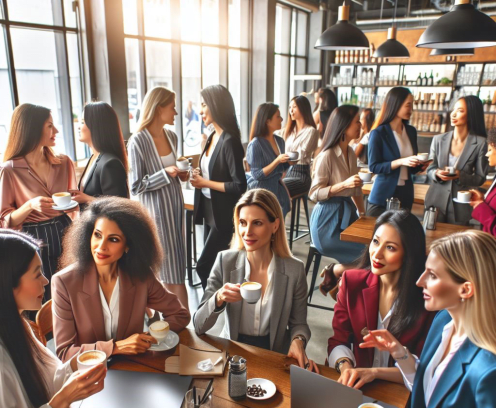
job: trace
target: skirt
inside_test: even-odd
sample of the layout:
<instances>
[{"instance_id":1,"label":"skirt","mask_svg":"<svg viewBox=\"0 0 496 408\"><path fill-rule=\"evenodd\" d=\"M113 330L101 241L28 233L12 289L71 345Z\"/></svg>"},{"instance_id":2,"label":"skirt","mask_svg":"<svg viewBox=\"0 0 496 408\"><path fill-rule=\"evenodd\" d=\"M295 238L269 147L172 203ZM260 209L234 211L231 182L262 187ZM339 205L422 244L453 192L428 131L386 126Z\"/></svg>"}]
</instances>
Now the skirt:
<instances>
[{"instance_id":1,"label":"skirt","mask_svg":"<svg viewBox=\"0 0 496 408\"><path fill-rule=\"evenodd\" d=\"M311 181L310 166L308 165L292 165L289 169L286 176L283 180L289 192L291 198L297 196L301 194L308 193L310 189L312 180Z\"/></svg>"}]
</instances>

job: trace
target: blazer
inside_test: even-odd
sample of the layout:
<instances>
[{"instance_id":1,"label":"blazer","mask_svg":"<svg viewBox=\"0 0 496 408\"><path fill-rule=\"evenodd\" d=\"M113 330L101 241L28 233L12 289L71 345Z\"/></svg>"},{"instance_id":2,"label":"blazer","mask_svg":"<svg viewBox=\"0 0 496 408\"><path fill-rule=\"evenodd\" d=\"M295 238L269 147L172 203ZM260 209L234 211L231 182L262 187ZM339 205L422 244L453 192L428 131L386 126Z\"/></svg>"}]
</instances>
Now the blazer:
<instances>
[{"instance_id":1,"label":"blazer","mask_svg":"<svg viewBox=\"0 0 496 408\"><path fill-rule=\"evenodd\" d=\"M276 263L273 278L273 294L272 313L270 319L270 348L275 351L286 354L288 350L292 339L300 333L309 341L311 334L307 321L307 282L303 262L295 258L281 258L274 254ZM246 250L227 250L219 252L207 283L206 289L201 303L193 317L193 322L196 333L200 335L205 333L214 326L221 312L226 311L226 325L225 329L231 339L236 341L238 337L243 302L227 303L220 309L216 308L215 294L226 283L243 283L245 274Z\"/></svg>"},{"instance_id":2,"label":"blazer","mask_svg":"<svg viewBox=\"0 0 496 408\"><path fill-rule=\"evenodd\" d=\"M387 198L392 197L396 188L400 174L400 167L394 170L391 169L391 162L401 158L399 149L392 130L390 124L384 124L371 131L368 146L368 165L371 172L377 175L370 194L368 200L373 204L385 207ZM405 124L406 132L410 140L414 156L418 154L417 137L417 130L412 126ZM420 171L421 167L413 168L408 168L410 179L411 175Z\"/></svg>"},{"instance_id":3,"label":"blazer","mask_svg":"<svg viewBox=\"0 0 496 408\"><path fill-rule=\"evenodd\" d=\"M117 196L125 198L129 198L129 192L127 180L127 174L123 164L118 157L111 153L100 153L93 167L88 169L89 162L84 171L78 186L79 190L93 197L106 196ZM87 171L89 171L84 187L81 180L82 180Z\"/></svg>"},{"instance_id":4,"label":"blazer","mask_svg":"<svg viewBox=\"0 0 496 408\"><path fill-rule=\"evenodd\" d=\"M425 406L424 387L423 383L425 371L441 342L443 329L445 325L451 321L451 316L445 310L438 313L429 332L415 376L411 397L410 408L496 408L496 355L475 345L467 338L452 358L439 380L430 399L429 407Z\"/></svg>"},{"instance_id":5,"label":"blazer","mask_svg":"<svg viewBox=\"0 0 496 408\"><path fill-rule=\"evenodd\" d=\"M243 166L244 150L240 138L231 135L224 131L221 135L215 148L211 154L211 158L209 164L209 179L213 181L225 183L225 193L211 189L211 196L214 222L217 230L232 232L233 224L233 213L235 205L241 196L246 190L247 186L247 182ZM194 210L194 219L196 224L203 224L203 209L201 197L202 194L201 189L195 189ZM200 157L200 163L212 140L213 132L208 138L203 151Z\"/></svg>"},{"instance_id":6,"label":"blazer","mask_svg":"<svg viewBox=\"0 0 496 408\"><path fill-rule=\"evenodd\" d=\"M86 271L80 271L74 263L52 276L52 293L53 329L57 356L64 362L79 352L96 349L104 351L109 356L113 353L114 339L106 340L103 313L100 295L97 271L95 265ZM143 282L137 280L133 281L129 276L123 273L119 273L119 315L117 335L115 341L125 339L134 334L143 332L145 309L148 307L161 312L173 331L178 332L186 327L190 320L190 312L182 306L177 297L166 289L162 285L154 276Z\"/></svg>"},{"instance_id":7,"label":"blazer","mask_svg":"<svg viewBox=\"0 0 496 408\"><path fill-rule=\"evenodd\" d=\"M496 190L493 184L489 190L483 202L478 205L472 212L472 218L473 218L481 223L483 228L483 231L491 234L496 237Z\"/></svg>"},{"instance_id":8,"label":"blazer","mask_svg":"<svg viewBox=\"0 0 496 408\"><path fill-rule=\"evenodd\" d=\"M359 344L363 342L362 329L366 327L370 330L376 330L379 310L379 294L380 288L379 277L368 270L348 270L343 274L336 304L334 308L333 326L334 334L328 341L328 356L337 345L343 345L353 350L356 361L357 367L373 367L374 348L363 349L359 348ZM416 355L420 355L431 324L436 314L425 311L415 324L402 333L398 340ZM389 367L394 366L394 361L390 356Z\"/></svg>"},{"instance_id":9,"label":"blazer","mask_svg":"<svg viewBox=\"0 0 496 408\"><path fill-rule=\"evenodd\" d=\"M451 142L453 135L453 131L451 131L434 137L431 145L429 158L434 160L427 169L427 173L430 185L425 198L425 204L426 208L433 206L443 209L443 213L447 207L449 200L457 196L458 191L462 190L466 190L480 186L485 182L488 169L488 160L485 156L487 149L487 143L485 138L471 134L468 135L464 148L460 156L456 167L460 172L460 179L449 181L443 181L437 178L435 174L437 169L444 169L448 164ZM470 205L453 203L456 222L466 223L471 219L471 209Z\"/></svg>"}]
</instances>

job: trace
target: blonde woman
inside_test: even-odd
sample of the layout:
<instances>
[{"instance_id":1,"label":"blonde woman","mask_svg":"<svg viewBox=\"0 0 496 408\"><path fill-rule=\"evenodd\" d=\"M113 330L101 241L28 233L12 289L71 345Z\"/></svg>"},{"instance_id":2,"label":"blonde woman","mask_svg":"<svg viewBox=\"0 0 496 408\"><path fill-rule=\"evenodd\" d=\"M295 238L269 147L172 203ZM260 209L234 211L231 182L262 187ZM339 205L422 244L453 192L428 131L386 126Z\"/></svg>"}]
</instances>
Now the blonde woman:
<instances>
[{"instance_id":1,"label":"blonde woman","mask_svg":"<svg viewBox=\"0 0 496 408\"><path fill-rule=\"evenodd\" d=\"M178 137L175 133L165 128L165 125L174 125L174 119L177 114L175 107L175 93L164 87L156 87L148 92L143 102L141 119L138 125L137 133L130 138L128 145L128 152L130 167L129 181L132 198L138 200L148 209L156 224L159 236L164 252L159 278L168 290L176 294L183 305L188 309L188 299L185 284L185 273L186 267L185 248L183 232L184 216L184 203L179 179L187 180L187 172L180 172L176 166Z\"/></svg>"},{"instance_id":2,"label":"blonde woman","mask_svg":"<svg viewBox=\"0 0 496 408\"><path fill-rule=\"evenodd\" d=\"M233 340L287 354L298 361L299 366L318 372L317 365L306 357L305 348L311 335L307 320L307 286L303 263L292 256L287 241L281 207L275 195L264 189L254 189L245 193L237 203L234 213L235 232L231 244L231 249L219 253L212 269L202 301L193 319L195 330L198 335L203 334L213 327L222 311L227 313L224 334ZM258 282L261 286L261 298L254 304L247 303L240 295L240 285L245 281Z\"/></svg>"},{"instance_id":3,"label":"blonde woman","mask_svg":"<svg viewBox=\"0 0 496 408\"><path fill-rule=\"evenodd\" d=\"M437 240L432 244L425 271L416 284L423 288L425 308L430 311L441 310L434 320L426 340L420 360L400 344L398 340L386 330L376 330L365 336L360 348L376 347L390 352L403 374L405 384L412 392L410 408L434 407L439 408L461 407L466 408L496 407L496 325L495 295L496 279L494 272L496 268L496 239L489 234L479 231L465 231Z\"/></svg>"}]
</instances>

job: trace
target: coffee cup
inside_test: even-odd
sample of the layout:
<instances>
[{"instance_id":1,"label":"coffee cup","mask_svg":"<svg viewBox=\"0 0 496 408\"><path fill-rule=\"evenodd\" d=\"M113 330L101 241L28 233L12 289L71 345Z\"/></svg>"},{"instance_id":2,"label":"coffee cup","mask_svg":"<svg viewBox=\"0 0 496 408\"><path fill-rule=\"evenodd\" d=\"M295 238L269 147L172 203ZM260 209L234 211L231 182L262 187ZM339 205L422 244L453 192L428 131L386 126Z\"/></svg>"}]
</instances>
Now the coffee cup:
<instances>
[{"instance_id":1,"label":"coffee cup","mask_svg":"<svg viewBox=\"0 0 496 408\"><path fill-rule=\"evenodd\" d=\"M84 371L89 369L99 364L103 363L107 368L107 357L106 353L100 350L90 350L82 353L78 355L77 360L77 364L78 370Z\"/></svg>"},{"instance_id":2,"label":"coffee cup","mask_svg":"<svg viewBox=\"0 0 496 408\"><path fill-rule=\"evenodd\" d=\"M168 322L159 320L153 323L149 326L149 330L151 335L156 339L158 344L164 342L169 332L170 327Z\"/></svg>"},{"instance_id":3,"label":"coffee cup","mask_svg":"<svg viewBox=\"0 0 496 408\"><path fill-rule=\"evenodd\" d=\"M420 161L424 161L428 160L429 154L430 153L418 153L417 157Z\"/></svg>"},{"instance_id":4,"label":"coffee cup","mask_svg":"<svg viewBox=\"0 0 496 408\"><path fill-rule=\"evenodd\" d=\"M71 194L68 192L60 192L52 195L52 198L55 204L56 205L60 207L64 207L68 206L71 202Z\"/></svg>"},{"instance_id":5,"label":"coffee cup","mask_svg":"<svg viewBox=\"0 0 496 408\"><path fill-rule=\"evenodd\" d=\"M455 172L455 167L453 166L446 166L445 169L446 172L448 172L448 174L454 174Z\"/></svg>"},{"instance_id":6,"label":"coffee cup","mask_svg":"<svg viewBox=\"0 0 496 408\"><path fill-rule=\"evenodd\" d=\"M299 156L299 153L297 152L288 152L286 153L291 161L295 161L298 160Z\"/></svg>"},{"instance_id":7,"label":"coffee cup","mask_svg":"<svg viewBox=\"0 0 496 408\"><path fill-rule=\"evenodd\" d=\"M241 286L240 290L242 298L248 303L252 304L257 303L261 296L261 292L262 286L260 283L256 282L244 282Z\"/></svg>"},{"instance_id":8,"label":"coffee cup","mask_svg":"<svg viewBox=\"0 0 496 408\"><path fill-rule=\"evenodd\" d=\"M179 170L184 171L188 170L189 166L189 162L186 157L180 157L176 162L176 166L177 166Z\"/></svg>"},{"instance_id":9,"label":"coffee cup","mask_svg":"<svg viewBox=\"0 0 496 408\"><path fill-rule=\"evenodd\" d=\"M372 178L373 174L373 173L366 171L360 171L358 174L360 178L363 182L370 182Z\"/></svg>"},{"instance_id":10,"label":"coffee cup","mask_svg":"<svg viewBox=\"0 0 496 408\"><path fill-rule=\"evenodd\" d=\"M466 203L470 202L471 197L472 193L469 191L458 191L457 196L458 201Z\"/></svg>"},{"instance_id":11,"label":"coffee cup","mask_svg":"<svg viewBox=\"0 0 496 408\"><path fill-rule=\"evenodd\" d=\"M368 403L361 404L358 408L382 408L384 407L380 405L375 403L368 402Z\"/></svg>"}]
</instances>

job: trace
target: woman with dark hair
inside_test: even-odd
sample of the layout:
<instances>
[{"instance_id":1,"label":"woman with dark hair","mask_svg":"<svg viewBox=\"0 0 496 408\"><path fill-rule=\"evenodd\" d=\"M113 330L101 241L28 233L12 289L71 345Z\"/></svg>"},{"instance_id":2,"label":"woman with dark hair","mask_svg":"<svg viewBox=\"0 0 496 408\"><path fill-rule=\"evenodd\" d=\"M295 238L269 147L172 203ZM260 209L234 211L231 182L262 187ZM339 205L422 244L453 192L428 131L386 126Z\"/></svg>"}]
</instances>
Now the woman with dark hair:
<instances>
[{"instance_id":1,"label":"woman with dark hair","mask_svg":"<svg viewBox=\"0 0 496 408\"><path fill-rule=\"evenodd\" d=\"M409 89L401 87L394 87L387 94L378 117L371 132L368 147L368 162L370 171L377 175L368 199L367 215L377 216L386 210L386 200L392 197L399 199L402 208L411 210L413 204L414 192L412 174L425 170L427 164L423 165L416 156L418 152L417 141L417 129L407 124L413 112L413 97Z\"/></svg>"},{"instance_id":2,"label":"woman with dark hair","mask_svg":"<svg viewBox=\"0 0 496 408\"><path fill-rule=\"evenodd\" d=\"M309 100L304 96L296 96L291 100L287 122L282 134L286 144L286 152L298 152L298 160L293 162L289 162L291 166L283 180L289 192L290 197L294 197L304 193L308 193L312 182L310 172L310 165L319 141L319 134L312 116L311 106Z\"/></svg>"},{"instance_id":3,"label":"woman with dark hair","mask_svg":"<svg viewBox=\"0 0 496 408\"><path fill-rule=\"evenodd\" d=\"M312 184L309 196L316 203L310 219L310 230L313 244L322 255L337 258L340 262L348 263L356 259L364 247L362 244L340 241L340 232L357 219L357 208L360 215L365 213L362 191L361 190L362 182L358 175L356 156L348 142L358 137L361 127L359 120L358 107L351 105L341 105L332 114L324 138L322 151L317 157L313 165Z\"/></svg>"},{"instance_id":4,"label":"woman with dark hair","mask_svg":"<svg viewBox=\"0 0 496 408\"><path fill-rule=\"evenodd\" d=\"M79 140L90 147L92 154L83 172L79 183L78 190L71 190L74 200L81 204L86 204L100 196L117 196L129 198L129 192L127 180L127 173L128 169L127 156L122 133L117 114L111 106L104 102L93 102L85 105L81 118L80 135Z\"/></svg>"},{"instance_id":5,"label":"woman with dark hair","mask_svg":"<svg viewBox=\"0 0 496 408\"><path fill-rule=\"evenodd\" d=\"M214 130L208 137L206 144L200 157L200 168L196 169L191 180L191 185L195 187L195 197L194 214L195 224L204 224L204 247L197 263L196 269L205 290L210 273L218 252L228 249L233 230L233 211L237 202L248 186L243 166L244 151L241 141L234 103L231 94L223 85L214 85L206 88L201 91L202 100L200 113L206 126L212 125Z\"/></svg>"},{"instance_id":6,"label":"woman with dark hair","mask_svg":"<svg viewBox=\"0 0 496 408\"><path fill-rule=\"evenodd\" d=\"M425 235L421 224L414 215L404 210L384 212L377 220L371 242L353 269L348 270L343 274L336 304L334 308L333 327L334 333L328 342L328 365L335 368L341 375L338 381L350 387L359 388L366 383L379 379L401 383L403 379L399 369L394 367L394 360L388 352L364 350L358 347L369 330L387 329L391 332L416 355L420 355L434 315L425 310L422 297L422 289L415 286L424 269L426 254Z\"/></svg>"},{"instance_id":7,"label":"woman with dark hair","mask_svg":"<svg viewBox=\"0 0 496 408\"><path fill-rule=\"evenodd\" d=\"M331 89L325 88L320 88L318 92L318 102L319 108L313 115L316 126L320 134L320 138L323 138L328 121L333 111L337 108L338 104L337 98L335 94Z\"/></svg>"},{"instance_id":8,"label":"woman with dark hair","mask_svg":"<svg viewBox=\"0 0 496 408\"><path fill-rule=\"evenodd\" d=\"M64 269L54 275L52 282L53 298L53 324L56 353L62 361L66 361L79 352L96 349L104 351L108 356L118 354L131 355L145 352L155 342L154 338L143 333L145 310L149 308L161 312L172 330L177 332L186 327L190 320L190 314L174 294L165 289L156 277L161 263L162 252L155 225L145 208L139 202L117 197L95 199L69 229L64 238L64 251L60 263Z\"/></svg>"},{"instance_id":9,"label":"woman with dark hair","mask_svg":"<svg viewBox=\"0 0 496 408\"><path fill-rule=\"evenodd\" d=\"M71 222L71 218L61 210L55 210L52 195L61 192L66 192L77 187L74 165L69 157L53 152L57 131L49 109L31 104L23 104L14 109L4 158L5 162L0 166L0 227L21 230L42 240L44 244L41 251L41 257L45 276L50 280L56 269L61 250L61 239L65 229ZM50 286L45 293L45 300L51 299ZM78 204L71 203L70 210Z\"/></svg>"},{"instance_id":10,"label":"woman with dark hair","mask_svg":"<svg viewBox=\"0 0 496 408\"><path fill-rule=\"evenodd\" d=\"M375 114L373 109L367 108L361 112L360 116L360 120L362 127L361 132L359 138L352 141L351 145L354 150L357 157L358 162L357 163L358 167L367 167L368 159L368 149L369 135L375 120Z\"/></svg>"},{"instance_id":11,"label":"woman with dark hair","mask_svg":"<svg viewBox=\"0 0 496 408\"><path fill-rule=\"evenodd\" d=\"M41 308L44 289L49 280L43 275L41 260L38 254L40 242L36 241L29 235L10 230L0 229L0 253L9 255L2 257L2 267L0 271L0 404L1 408L69 408L72 402L79 401L103 389L106 370L102 363L84 372L77 371L76 357L63 364L36 337L30 325L22 314L27 311L36 311Z\"/></svg>"},{"instance_id":12,"label":"woman with dark hair","mask_svg":"<svg viewBox=\"0 0 496 408\"><path fill-rule=\"evenodd\" d=\"M451 124L455 130L434 137L431 145L429 159L433 160L427 170L430 186L425 199L426 208L433 206L438 209L438 221L456 224L467 225L473 215L469 205L452 202L457 196L458 191L468 190L480 186L485 182L488 169L486 133L484 119L483 104L477 96L467 96L461 98L457 101L451 114ZM447 167L452 167L453 172L448 171Z\"/></svg>"},{"instance_id":13,"label":"woman with dark hair","mask_svg":"<svg viewBox=\"0 0 496 408\"><path fill-rule=\"evenodd\" d=\"M271 103L264 103L258 108L253 120L250 137L250 142L247 147L246 159L250 167L250 173L247 174L248 190L259 188L264 188L274 193L277 197L282 208L284 218L290 210L290 199L288 191L282 180L289 167L289 157L285 152L285 144L284 139L274 134L274 132L281 129L282 119L278 105Z\"/></svg>"}]
</instances>

